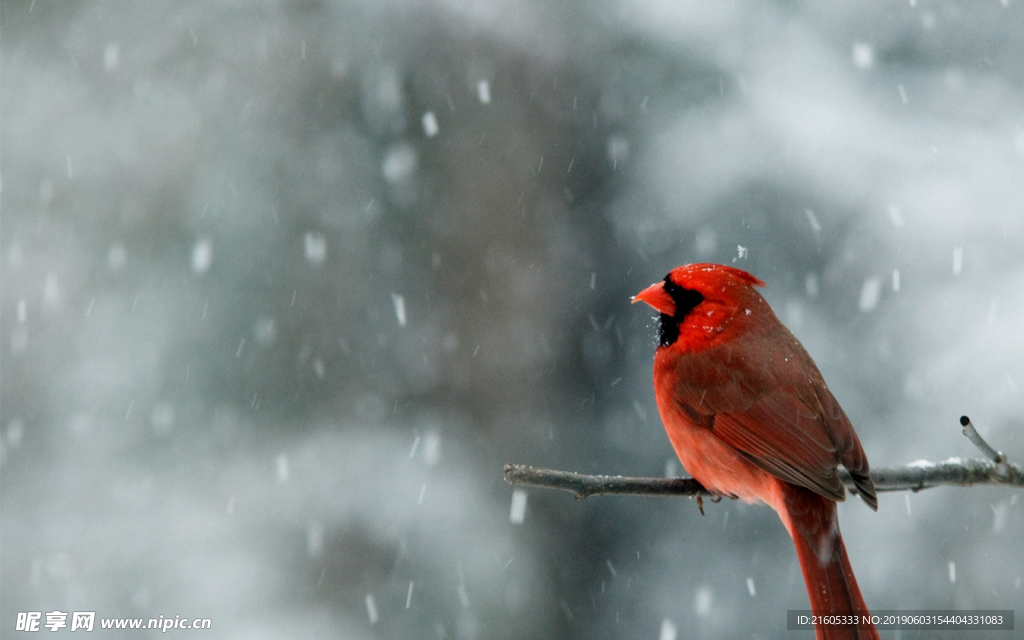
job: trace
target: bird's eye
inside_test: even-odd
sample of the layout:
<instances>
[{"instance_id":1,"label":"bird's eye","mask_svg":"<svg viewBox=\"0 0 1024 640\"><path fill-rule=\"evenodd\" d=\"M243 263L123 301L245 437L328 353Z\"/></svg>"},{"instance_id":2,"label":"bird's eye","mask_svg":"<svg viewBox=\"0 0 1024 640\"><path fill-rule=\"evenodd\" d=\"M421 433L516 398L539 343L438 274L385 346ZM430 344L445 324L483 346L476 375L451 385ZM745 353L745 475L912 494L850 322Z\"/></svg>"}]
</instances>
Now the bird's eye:
<instances>
[{"instance_id":1,"label":"bird's eye","mask_svg":"<svg viewBox=\"0 0 1024 640\"><path fill-rule=\"evenodd\" d=\"M704 300L704 296L697 291L685 288L675 282L668 276L664 279L666 292L669 293L675 304L676 311L674 316L677 321L681 321L691 311Z\"/></svg>"}]
</instances>

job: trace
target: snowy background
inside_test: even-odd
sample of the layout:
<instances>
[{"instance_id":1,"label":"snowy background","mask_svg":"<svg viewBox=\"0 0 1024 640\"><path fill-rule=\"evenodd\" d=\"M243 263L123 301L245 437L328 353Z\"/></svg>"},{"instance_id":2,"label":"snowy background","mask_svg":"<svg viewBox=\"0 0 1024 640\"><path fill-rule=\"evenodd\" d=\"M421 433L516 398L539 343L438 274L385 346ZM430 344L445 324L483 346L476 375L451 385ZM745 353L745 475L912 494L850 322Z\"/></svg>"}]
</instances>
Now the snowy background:
<instances>
[{"instance_id":1,"label":"snowy background","mask_svg":"<svg viewBox=\"0 0 1024 640\"><path fill-rule=\"evenodd\" d=\"M1024 2L664 2L549 0L77 2L2 0L2 242L0 433L2 634L12 634L17 611L96 611L98 617L211 617L210 638L673 638L811 637L785 632L785 611L808 606L792 544L771 510L723 501L702 518L691 500L609 497L577 502L566 494L529 490L521 524L510 517L514 490L502 481L502 463L519 462L594 473L681 474L657 417L650 380L655 328L649 310L629 306L629 297L679 264L704 260L736 264L770 283L765 295L807 347L853 420L874 467L979 454L959 432L961 413L1019 463L1024 454ZM855 500L840 506L842 528L866 601L874 608L1014 608L1024 617L1024 501L1011 489L974 488L882 495L877 515Z\"/></svg>"}]
</instances>

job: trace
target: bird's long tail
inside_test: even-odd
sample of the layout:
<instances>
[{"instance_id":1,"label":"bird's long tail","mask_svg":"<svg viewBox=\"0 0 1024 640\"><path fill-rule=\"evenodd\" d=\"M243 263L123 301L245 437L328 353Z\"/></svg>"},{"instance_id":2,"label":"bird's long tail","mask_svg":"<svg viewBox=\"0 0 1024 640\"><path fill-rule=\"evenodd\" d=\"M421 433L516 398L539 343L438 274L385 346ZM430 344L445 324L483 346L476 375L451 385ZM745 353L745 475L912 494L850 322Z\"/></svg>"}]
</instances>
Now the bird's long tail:
<instances>
[{"instance_id":1,"label":"bird's long tail","mask_svg":"<svg viewBox=\"0 0 1024 640\"><path fill-rule=\"evenodd\" d=\"M811 604L814 614L856 614L858 623L838 626L816 625L817 640L877 640L879 636L873 624L863 621L861 617L867 613L867 607L858 586L839 530L836 503L805 488L783 483L784 512L780 510L780 516L793 538Z\"/></svg>"}]
</instances>

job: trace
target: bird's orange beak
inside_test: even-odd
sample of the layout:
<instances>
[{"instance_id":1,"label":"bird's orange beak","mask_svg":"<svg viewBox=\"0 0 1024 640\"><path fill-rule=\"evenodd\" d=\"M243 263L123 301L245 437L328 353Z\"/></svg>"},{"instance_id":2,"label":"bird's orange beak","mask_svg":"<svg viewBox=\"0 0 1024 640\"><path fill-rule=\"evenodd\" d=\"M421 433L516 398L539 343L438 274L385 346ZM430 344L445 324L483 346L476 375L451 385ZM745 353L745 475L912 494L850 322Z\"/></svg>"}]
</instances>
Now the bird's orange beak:
<instances>
[{"instance_id":1,"label":"bird's orange beak","mask_svg":"<svg viewBox=\"0 0 1024 640\"><path fill-rule=\"evenodd\" d=\"M633 304L640 301L648 304L660 313L665 315L674 316L676 311L676 305L670 294L666 291L665 284L662 280L653 284L636 295L632 299Z\"/></svg>"}]
</instances>

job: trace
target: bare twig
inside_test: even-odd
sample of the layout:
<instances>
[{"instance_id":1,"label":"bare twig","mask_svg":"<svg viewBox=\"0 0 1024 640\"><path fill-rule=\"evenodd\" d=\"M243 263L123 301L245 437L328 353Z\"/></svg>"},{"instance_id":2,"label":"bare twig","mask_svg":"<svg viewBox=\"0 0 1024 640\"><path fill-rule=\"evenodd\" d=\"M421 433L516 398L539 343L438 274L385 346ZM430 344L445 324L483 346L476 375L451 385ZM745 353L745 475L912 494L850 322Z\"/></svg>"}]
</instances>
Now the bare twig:
<instances>
[{"instance_id":1,"label":"bare twig","mask_svg":"<svg viewBox=\"0 0 1024 640\"><path fill-rule=\"evenodd\" d=\"M998 464L1006 462L1006 458L1004 454L993 449L982 437L976 430L973 424L968 416L965 415L960 417L960 423L963 427L962 431L964 435L970 439L985 455Z\"/></svg>"},{"instance_id":2,"label":"bare twig","mask_svg":"<svg viewBox=\"0 0 1024 640\"><path fill-rule=\"evenodd\" d=\"M939 486L999 485L1024 488L1024 467L1006 461L1006 456L992 449L975 431L966 415L961 420L965 434L993 460L953 458L941 462L917 461L905 466L872 469L871 474L877 491L914 491ZM506 464L504 470L505 479L509 484L550 488L571 492L579 499L597 495L623 495L711 497L716 496L692 478L652 478L590 475L512 464ZM846 470L840 469L843 482L852 491L856 490L853 482Z\"/></svg>"},{"instance_id":3,"label":"bare twig","mask_svg":"<svg viewBox=\"0 0 1024 640\"><path fill-rule=\"evenodd\" d=\"M506 464L504 468L505 479L509 484L551 488L572 492L579 500L594 495L635 495L658 496L680 495L694 497L709 497L714 496L693 478L655 478L589 475L516 464Z\"/></svg>"}]
</instances>

